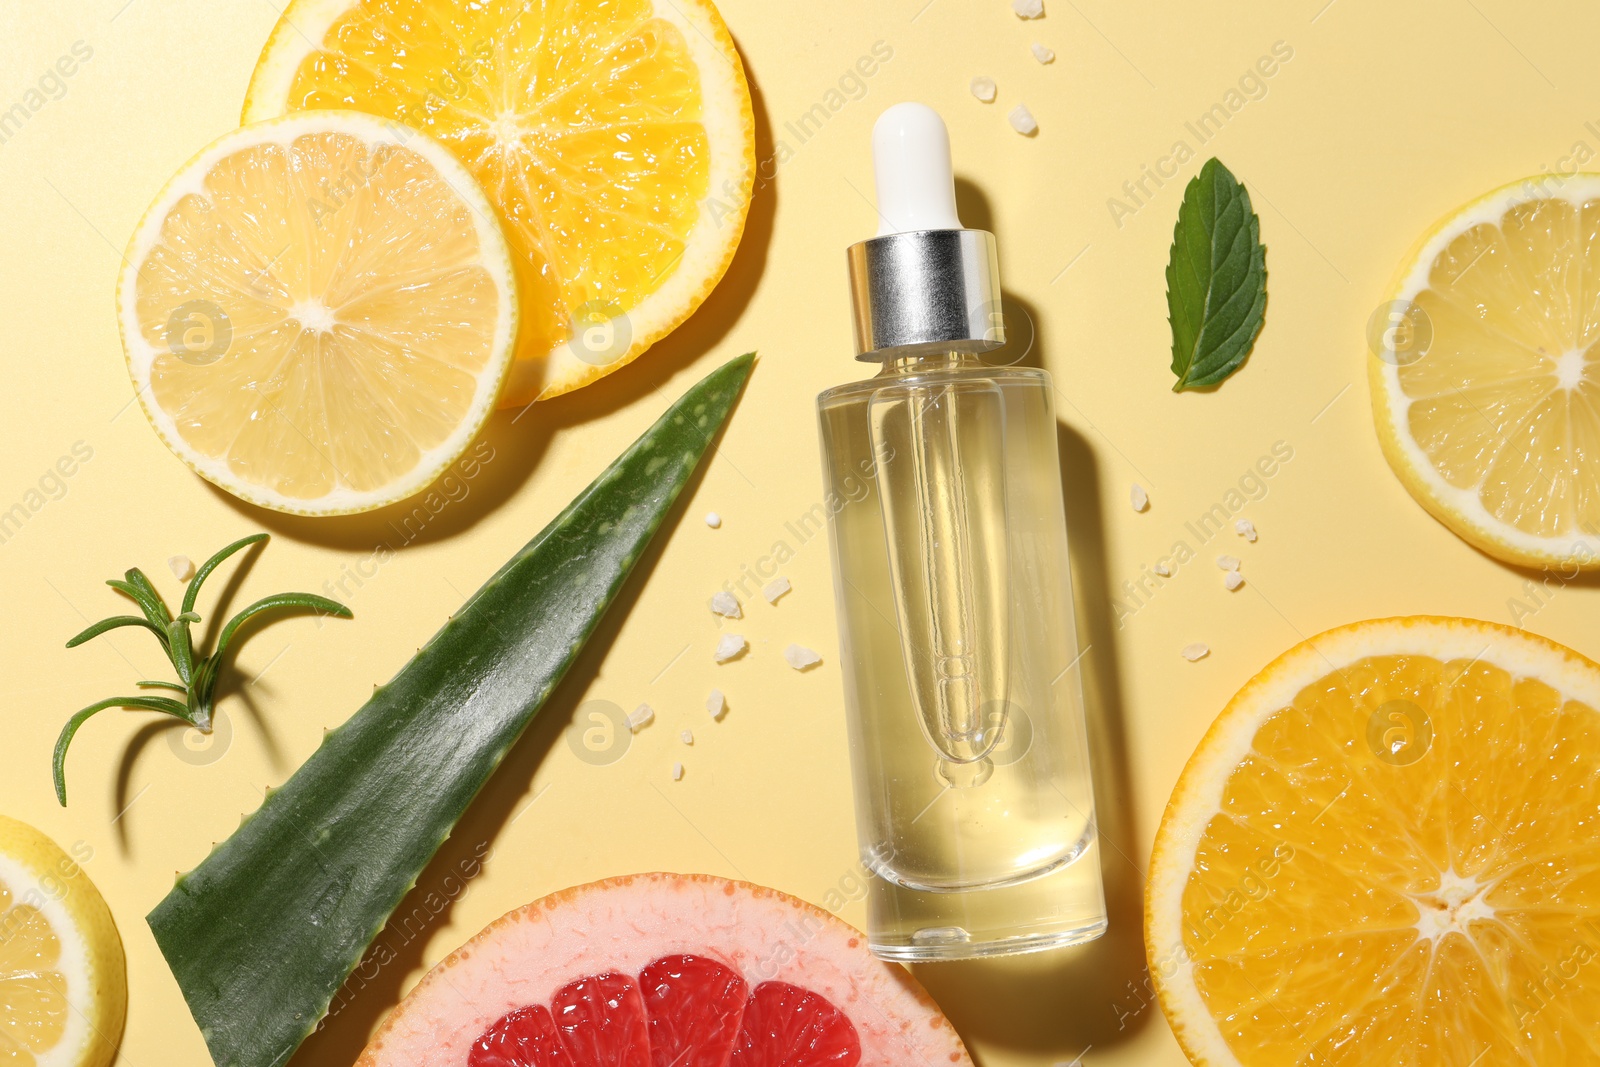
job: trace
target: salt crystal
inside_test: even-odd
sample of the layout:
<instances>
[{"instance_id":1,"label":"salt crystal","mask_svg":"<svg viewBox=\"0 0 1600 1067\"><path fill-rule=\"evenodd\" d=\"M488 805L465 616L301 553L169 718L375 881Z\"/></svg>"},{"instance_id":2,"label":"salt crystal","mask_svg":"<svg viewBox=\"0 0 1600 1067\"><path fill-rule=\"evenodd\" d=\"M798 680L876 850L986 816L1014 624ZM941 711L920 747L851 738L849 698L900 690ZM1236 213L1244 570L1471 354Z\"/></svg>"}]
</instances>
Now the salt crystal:
<instances>
[{"instance_id":1,"label":"salt crystal","mask_svg":"<svg viewBox=\"0 0 1600 1067\"><path fill-rule=\"evenodd\" d=\"M1244 584L1244 580L1242 576L1238 571L1231 570L1227 572L1224 581L1225 587L1230 591L1236 590Z\"/></svg>"},{"instance_id":2,"label":"salt crystal","mask_svg":"<svg viewBox=\"0 0 1600 1067\"><path fill-rule=\"evenodd\" d=\"M1207 645L1200 643L1194 643L1187 646L1182 649L1182 654L1185 659L1191 662L1197 661L1208 656L1210 651Z\"/></svg>"},{"instance_id":3,"label":"salt crystal","mask_svg":"<svg viewBox=\"0 0 1600 1067\"><path fill-rule=\"evenodd\" d=\"M720 638L715 651L715 660L719 663L726 662L743 654L747 647L747 642L741 635L733 634L725 634Z\"/></svg>"},{"instance_id":4,"label":"salt crystal","mask_svg":"<svg viewBox=\"0 0 1600 1067\"><path fill-rule=\"evenodd\" d=\"M680 733L680 738L683 744L692 746L694 742L692 731L685 729Z\"/></svg>"},{"instance_id":5,"label":"salt crystal","mask_svg":"<svg viewBox=\"0 0 1600 1067\"><path fill-rule=\"evenodd\" d=\"M726 712L726 702L724 694L719 689L713 689L708 696L705 705L707 711L714 721L719 721Z\"/></svg>"},{"instance_id":6,"label":"salt crystal","mask_svg":"<svg viewBox=\"0 0 1600 1067\"><path fill-rule=\"evenodd\" d=\"M742 617L742 610L737 599L725 591L719 591L710 600L710 609L715 613L722 616L736 619Z\"/></svg>"},{"instance_id":7,"label":"salt crystal","mask_svg":"<svg viewBox=\"0 0 1600 1067\"><path fill-rule=\"evenodd\" d=\"M1024 19L1036 19L1044 16L1043 0L1012 0L1012 7L1017 17Z\"/></svg>"},{"instance_id":8,"label":"salt crystal","mask_svg":"<svg viewBox=\"0 0 1600 1067\"><path fill-rule=\"evenodd\" d=\"M984 76L973 77L970 85L970 89L973 95L982 102L989 103L994 101L997 95L997 85L994 79Z\"/></svg>"},{"instance_id":9,"label":"salt crystal","mask_svg":"<svg viewBox=\"0 0 1600 1067\"><path fill-rule=\"evenodd\" d=\"M821 662L821 657L811 649L795 644L790 644L784 651L783 655L790 666L798 671L803 671Z\"/></svg>"},{"instance_id":10,"label":"salt crystal","mask_svg":"<svg viewBox=\"0 0 1600 1067\"><path fill-rule=\"evenodd\" d=\"M673 766L672 777L674 781L680 781L684 775L684 765L680 762L675 762Z\"/></svg>"},{"instance_id":11,"label":"salt crystal","mask_svg":"<svg viewBox=\"0 0 1600 1067\"><path fill-rule=\"evenodd\" d=\"M1147 491L1140 485L1136 483L1131 486L1130 495L1130 502L1134 512L1143 512L1149 507L1149 497Z\"/></svg>"},{"instance_id":12,"label":"salt crystal","mask_svg":"<svg viewBox=\"0 0 1600 1067\"><path fill-rule=\"evenodd\" d=\"M720 528L722 520L719 514L714 511L708 511L704 520L707 526L714 529Z\"/></svg>"},{"instance_id":13,"label":"salt crystal","mask_svg":"<svg viewBox=\"0 0 1600 1067\"><path fill-rule=\"evenodd\" d=\"M192 560L185 555L175 555L168 559L167 564L177 580L181 582L187 582L195 573L196 568Z\"/></svg>"},{"instance_id":14,"label":"salt crystal","mask_svg":"<svg viewBox=\"0 0 1600 1067\"><path fill-rule=\"evenodd\" d=\"M1229 555L1221 555L1216 558L1217 567L1225 571L1238 571L1241 565L1241 561L1236 557Z\"/></svg>"},{"instance_id":15,"label":"salt crystal","mask_svg":"<svg viewBox=\"0 0 1600 1067\"><path fill-rule=\"evenodd\" d=\"M1031 47L1032 54L1040 64L1049 64L1053 62L1055 58L1054 51L1043 45L1035 42Z\"/></svg>"},{"instance_id":16,"label":"salt crystal","mask_svg":"<svg viewBox=\"0 0 1600 1067\"><path fill-rule=\"evenodd\" d=\"M1170 577L1172 573L1170 567L1164 563L1158 563L1152 569L1156 575L1165 578Z\"/></svg>"},{"instance_id":17,"label":"salt crystal","mask_svg":"<svg viewBox=\"0 0 1600 1067\"><path fill-rule=\"evenodd\" d=\"M643 727L653 721L655 715L654 711L648 704L642 703L632 712L626 716L626 722L632 732L636 732Z\"/></svg>"},{"instance_id":18,"label":"salt crystal","mask_svg":"<svg viewBox=\"0 0 1600 1067\"><path fill-rule=\"evenodd\" d=\"M763 587L762 594L770 603L774 603L793 588L788 578L779 577Z\"/></svg>"},{"instance_id":19,"label":"salt crystal","mask_svg":"<svg viewBox=\"0 0 1600 1067\"><path fill-rule=\"evenodd\" d=\"M1008 114L1009 122L1017 132L1025 136L1030 136L1037 132L1039 126L1030 111L1025 105L1019 104Z\"/></svg>"},{"instance_id":20,"label":"salt crystal","mask_svg":"<svg viewBox=\"0 0 1600 1067\"><path fill-rule=\"evenodd\" d=\"M1253 543L1258 539L1258 534L1256 529L1251 521L1246 519L1241 519L1235 522L1235 529L1238 534L1243 537L1249 542Z\"/></svg>"}]
</instances>

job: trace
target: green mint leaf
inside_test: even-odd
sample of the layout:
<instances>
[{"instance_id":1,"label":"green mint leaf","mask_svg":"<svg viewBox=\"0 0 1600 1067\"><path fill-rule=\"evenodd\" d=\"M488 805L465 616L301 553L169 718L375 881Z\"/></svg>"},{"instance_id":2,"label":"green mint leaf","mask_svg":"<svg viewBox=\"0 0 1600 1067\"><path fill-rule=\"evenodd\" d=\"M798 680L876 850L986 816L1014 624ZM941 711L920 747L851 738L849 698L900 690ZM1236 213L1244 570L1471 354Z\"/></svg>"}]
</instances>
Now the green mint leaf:
<instances>
[{"instance_id":1,"label":"green mint leaf","mask_svg":"<svg viewBox=\"0 0 1600 1067\"><path fill-rule=\"evenodd\" d=\"M1172 372L1177 376L1174 391L1214 386L1233 374L1248 356L1263 325L1266 300L1265 248L1259 241L1259 222L1247 191L1218 159L1212 157L1186 186L1166 271L1169 318L1173 337Z\"/></svg>"}]
</instances>

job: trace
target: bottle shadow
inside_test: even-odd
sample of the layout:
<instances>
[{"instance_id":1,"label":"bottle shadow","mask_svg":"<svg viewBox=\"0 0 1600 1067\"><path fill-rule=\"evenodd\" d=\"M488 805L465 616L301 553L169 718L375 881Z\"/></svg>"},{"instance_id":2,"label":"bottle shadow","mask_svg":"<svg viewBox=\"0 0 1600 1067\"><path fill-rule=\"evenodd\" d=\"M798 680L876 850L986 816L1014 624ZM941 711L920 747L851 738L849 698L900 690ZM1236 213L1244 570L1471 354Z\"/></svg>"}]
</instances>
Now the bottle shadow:
<instances>
[{"instance_id":1,"label":"bottle shadow","mask_svg":"<svg viewBox=\"0 0 1600 1067\"><path fill-rule=\"evenodd\" d=\"M1103 876L1109 925L1102 938L1082 946L1022 956L917 965L912 969L969 1044L1013 1050L1074 1063L1092 1048L1099 1052L1128 1040L1150 1022L1152 1005L1143 935L1144 874L1137 837L1137 815L1131 796L1128 752L1108 572L1098 464L1090 444L1075 429L1058 422L1057 433L1081 651L1080 672L1085 693ZM1009 345L994 355L996 364L1037 364L1041 320L1032 305L1008 293L1005 298ZM1028 321L1011 322L1019 311Z\"/></svg>"},{"instance_id":2,"label":"bottle shadow","mask_svg":"<svg viewBox=\"0 0 1600 1067\"><path fill-rule=\"evenodd\" d=\"M451 539L472 528L521 489L558 434L621 409L660 391L663 383L713 350L727 335L753 297L765 270L773 232L777 195L774 182L763 180L758 166L742 236L726 273L701 306L684 322L633 363L595 384L527 407L501 409L492 415L474 446L427 489L403 501L365 513L330 518L297 516L257 507L205 482L214 495L253 524L298 541L351 552L392 550ZM773 133L763 96L747 62L745 69L752 99L757 160L773 159ZM722 191L711 190L707 199L725 196Z\"/></svg>"}]
</instances>

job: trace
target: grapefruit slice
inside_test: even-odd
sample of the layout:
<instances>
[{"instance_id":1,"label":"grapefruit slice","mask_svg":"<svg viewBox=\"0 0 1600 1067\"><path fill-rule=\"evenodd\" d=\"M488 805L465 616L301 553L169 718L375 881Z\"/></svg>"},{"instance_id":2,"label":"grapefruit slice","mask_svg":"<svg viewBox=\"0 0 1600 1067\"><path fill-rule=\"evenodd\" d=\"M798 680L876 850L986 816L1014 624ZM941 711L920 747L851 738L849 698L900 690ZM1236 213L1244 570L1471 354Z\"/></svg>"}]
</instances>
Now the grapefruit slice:
<instances>
[{"instance_id":1,"label":"grapefruit slice","mask_svg":"<svg viewBox=\"0 0 1600 1067\"><path fill-rule=\"evenodd\" d=\"M861 934L825 911L774 890L705 875L647 874L606 880L556 893L502 917L435 967L389 1016L356 1067L853 1067L857 1065L972 1064L951 1024L907 972L872 957Z\"/></svg>"}]
</instances>

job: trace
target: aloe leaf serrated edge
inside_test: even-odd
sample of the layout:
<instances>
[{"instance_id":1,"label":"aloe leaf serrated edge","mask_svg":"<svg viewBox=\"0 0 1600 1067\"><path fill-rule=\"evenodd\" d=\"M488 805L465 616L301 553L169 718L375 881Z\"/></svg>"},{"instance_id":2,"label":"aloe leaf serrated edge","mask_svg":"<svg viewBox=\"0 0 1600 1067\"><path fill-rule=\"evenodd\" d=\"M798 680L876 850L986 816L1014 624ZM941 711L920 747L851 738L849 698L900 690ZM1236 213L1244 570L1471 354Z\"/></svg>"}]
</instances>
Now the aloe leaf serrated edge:
<instances>
[{"instance_id":1,"label":"aloe leaf serrated edge","mask_svg":"<svg viewBox=\"0 0 1600 1067\"><path fill-rule=\"evenodd\" d=\"M695 385L532 541L507 562L388 684L383 686L226 840L178 883L146 918L219 1067L281 1067L327 1011L333 997L478 792L578 655L728 416L754 362L752 352L731 361Z\"/></svg>"}]
</instances>

